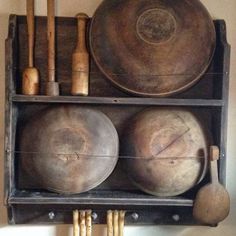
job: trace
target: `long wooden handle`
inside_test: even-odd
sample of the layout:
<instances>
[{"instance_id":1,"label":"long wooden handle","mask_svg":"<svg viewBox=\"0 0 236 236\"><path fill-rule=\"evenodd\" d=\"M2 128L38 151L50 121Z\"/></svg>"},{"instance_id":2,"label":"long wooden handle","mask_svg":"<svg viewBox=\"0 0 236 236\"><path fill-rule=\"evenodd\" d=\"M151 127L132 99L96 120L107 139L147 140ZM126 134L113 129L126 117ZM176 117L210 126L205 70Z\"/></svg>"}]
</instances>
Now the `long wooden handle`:
<instances>
[{"instance_id":1,"label":"long wooden handle","mask_svg":"<svg viewBox=\"0 0 236 236\"><path fill-rule=\"evenodd\" d=\"M28 33L28 37L29 55L29 66L31 69L34 65L33 61L34 53L34 35L35 31L34 26L34 0L27 0L27 17Z\"/></svg>"},{"instance_id":2,"label":"long wooden handle","mask_svg":"<svg viewBox=\"0 0 236 236\"><path fill-rule=\"evenodd\" d=\"M113 210L113 236L119 236L119 213L116 209L114 212Z\"/></svg>"},{"instance_id":3,"label":"long wooden handle","mask_svg":"<svg viewBox=\"0 0 236 236\"><path fill-rule=\"evenodd\" d=\"M47 23L48 35L48 81L50 82L54 82L55 80L55 0L48 0L47 3L47 15L48 19Z\"/></svg>"},{"instance_id":4,"label":"long wooden handle","mask_svg":"<svg viewBox=\"0 0 236 236\"><path fill-rule=\"evenodd\" d=\"M107 213L107 236L113 236L113 213L110 209Z\"/></svg>"},{"instance_id":5,"label":"long wooden handle","mask_svg":"<svg viewBox=\"0 0 236 236\"><path fill-rule=\"evenodd\" d=\"M125 217L126 212L124 211L119 211L119 236L123 236L124 235L124 231Z\"/></svg>"},{"instance_id":6,"label":"long wooden handle","mask_svg":"<svg viewBox=\"0 0 236 236\"><path fill-rule=\"evenodd\" d=\"M86 236L86 215L85 211L80 211L80 236Z\"/></svg>"},{"instance_id":7,"label":"long wooden handle","mask_svg":"<svg viewBox=\"0 0 236 236\"><path fill-rule=\"evenodd\" d=\"M217 163L219 159L220 153L220 151L218 147L216 146L212 146L211 145L209 154L210 156L210 166L211 182L213 183L217 183L219 182L218 171L218 165Z\"/></svg>"},{"instance_id":8,"label":"long wooden handle","mask_svg":"<svg viewBox=\"0 0 236 236\"><path fill-rule=\"evenodd\" d=\"M79 236L79 211L77 210L76 209L73 213L73 236Z\"/></svg>"},{"instance_id":9,"label":"long wooden handle","mask_svg":"<svg viewBox=\"0 0 236 236\"><path fill-rule=\"evenodd\" d=\"M78 25L78 36L77 45L72 58L72 92L71 90L72 95L79 95L86 96L88 95L89 83L89 54L86 47L86 31L87 23L89 18L86 14L82 13L81 13L77 15Z\"/></svg>"},{"instance_id":10,"label":"long wooden handle","mask_svg":"<svg viewBox=\"0 0 236 236\"><path fill-rule=\"evenodd\" d=\"M87 211L86 212L86 236L91 236L92 234L92 212L93 211L89 210Z\"/></svg>"}]
</instances>

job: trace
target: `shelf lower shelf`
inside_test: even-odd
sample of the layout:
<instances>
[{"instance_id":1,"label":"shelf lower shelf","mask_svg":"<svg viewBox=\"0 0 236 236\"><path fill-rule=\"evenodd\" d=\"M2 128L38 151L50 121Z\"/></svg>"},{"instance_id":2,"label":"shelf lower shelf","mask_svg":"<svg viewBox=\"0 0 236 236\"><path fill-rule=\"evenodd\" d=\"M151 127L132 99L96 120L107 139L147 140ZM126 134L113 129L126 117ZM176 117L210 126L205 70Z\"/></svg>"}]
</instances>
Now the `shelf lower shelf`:
<instances>
[{"instance_id":1,"label":"shelf lower shelf","mask_svg":"<svg viewBox=\"0 0 236 236\"><path fill-rule=\"evenodd\" d=\"M62 103L81 104L112 105L148 105L153 106L151 105L170 106L190 106L213 107L220 107L224 106L224 101L215 99L186 99L164 98L131 98L99 97L84 97L62 96L55 97L43 96L33 96L17 95L13 95L11 101L19 103Z\"/></svg>"},{"instance_id":2,"label":"shelf lower shelf","mask_svg":"<svg viewBox=\"0 0 236 236\"><path fill-rule=\"evenodd\" d=\"M47 205L51 204L56 205L60 204L65 205L96 205L111 206L126 206L130 207L139 206L178 206L193 207L193 200L181 197L165 198L160 198L153 196L148 195L141 193L121 191L94 191L87 193L76 195L62 195L51 193L32 192L26 191L16 191L13 195L8 198L8 204L12 205L13 204L33 204Z\"/></svg>"}]
</instances>

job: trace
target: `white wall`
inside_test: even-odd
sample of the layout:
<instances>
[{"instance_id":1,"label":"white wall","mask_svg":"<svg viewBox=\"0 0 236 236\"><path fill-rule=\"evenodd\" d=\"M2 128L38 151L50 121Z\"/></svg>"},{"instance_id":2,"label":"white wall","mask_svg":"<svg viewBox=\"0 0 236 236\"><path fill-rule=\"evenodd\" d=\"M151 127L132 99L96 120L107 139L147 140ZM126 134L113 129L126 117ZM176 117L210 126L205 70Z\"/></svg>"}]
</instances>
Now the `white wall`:
<instances>
[{"instance_id":1,"label":"white wall","mask_svg":"<svg viewBox=\"0 0 236 236\"><path fill-rule=\"evenodd\" d=\"M228 40L232 47L231 70L230 95L229 118L228 149L227 185L232 201L230 217L217 228L199 227L166 227L162 226L150 227L126 227L125 231L125 235L129 236L136 235L140 235L151 236L155 235L170 236L208 236L212 235L217 236L232 236L236 235L236 177L236 92L236 13L236 0L202 0L214 18L218 18L225 19L227 23L228 35ZM13 227L7 226L5 209L2 203L3 201L3 134L4 91L4 40L7 36L8 16L10 13L25 14L25 0L0 0L0 85L0 157L0 236L29 235L61 236L72 235L71 226L67 226L47 227L43 226L25 227ZM83 11L91 15L102 0L57 0L57 15L66 16L73 16L77 13ZM45 15L46 9L46 0L36 0L36 11L37 15ZM102 226L97 226L94 231L94 235L105 236L105 228Z\"/></svg>"}]
</instances>

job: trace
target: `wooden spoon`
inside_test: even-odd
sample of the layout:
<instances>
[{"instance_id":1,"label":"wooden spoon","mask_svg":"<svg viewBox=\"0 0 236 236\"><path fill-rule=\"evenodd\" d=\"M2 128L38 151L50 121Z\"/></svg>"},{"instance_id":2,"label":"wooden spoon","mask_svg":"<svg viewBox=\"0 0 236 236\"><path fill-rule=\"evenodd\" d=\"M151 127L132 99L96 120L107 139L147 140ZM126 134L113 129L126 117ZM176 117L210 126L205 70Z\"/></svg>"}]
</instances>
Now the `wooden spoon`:
<instances>
[{"instance_id":1,"label":"wooden spoon","mask_svg":"<svg viewBox=\"0 0 236 236\"><path fill-rule=\"evenodd\" d=\"M28 68L25 69L23 73L22 93L25 95L37 95L39 92L39 74L38 70L34 67L33 59L34 55L34 31L35 33L34 24L34 0L27 0L27 15L28 35L29 55L29 63Z\"/></svg>"},{"instance_id":2,"label":"wooden spoon","mask_svg":"<svg viewBox=\"0 0 236 236\"><path fill-rule=\"evenodd\" d=\"M229 215L230 207L230 198L228 193L226 189L219 183L218 174L218 169L217 162L219 159L219 148L213 145L210 149L210 167L211 181L212 182L201 188L197 194L194 204L193 211L193 215L195 219L205 224L215 225L222 221Z\"/></svg>"}]
</instances>

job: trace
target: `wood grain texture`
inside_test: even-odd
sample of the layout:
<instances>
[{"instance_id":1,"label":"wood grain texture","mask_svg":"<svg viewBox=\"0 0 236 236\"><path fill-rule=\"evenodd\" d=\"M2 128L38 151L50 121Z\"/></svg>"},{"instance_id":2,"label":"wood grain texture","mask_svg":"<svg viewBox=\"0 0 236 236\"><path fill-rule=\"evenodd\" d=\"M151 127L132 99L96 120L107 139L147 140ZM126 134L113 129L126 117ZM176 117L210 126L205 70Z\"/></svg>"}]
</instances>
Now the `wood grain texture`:
<instances>
[{"instance_id":1,"label":"wood grain texture","mask_svg":"<svg viewBox=\"0 0 236 236\"><path fill-rule=\"evenodd\" d=\"M91 52L96 63L105 76L115 85L126 92L140 96L150 96L165 97L182 92L195 84L206 71L210 63L214 53L215 47L215 29L211 17L200 1L195 1L190 4L185 0L179 0L174 2L161 0L161 1L144 0L138 1L128 0L122 0L118 3L114 0L105 0L97 9L92 19L90 34L90 42Z\"/></svg>"},{"instance_id":2,"label":"wood grain texture","mask_svg":"<svg viewBox=\"0 0 236 236\"><path fill-rule=\"evenodd\" d=\"M147 193L159 196L175 196L183 193L192 188L202 180L205 176L208 164L208 146L211 142L211 137L201 121L192 113L183 109L152 108L145 110L134 117L127 125L127 129L123 135L122 150L123 155L131 158L124 161L124 167L135 185Z\"/></svg>"},{"instance_id":3,"label":"wood grain texture","mask_svg":"<svg viewBox=\"0 0 236 236\"><path fill-rule=\"evenodd\" d=\"M48 80L46 86L46 95L51 96L58 96L59 94L59 85L56 81L56 75L55 56L56 58L55 51L55 0L47 0L47 19L48 17L47 24L47 29L48 49Z\"/></svg>"},{"instance_id":4,"label":"wood grain texture","mask_svg":"<svg viewBox=\"0 0 236 236\"><path fill-rule=\"evenodd\" d=\"M43 110L28 123L26 125L21 134L20 143L20 158L23 167L33 179L35 175L44 189L66 194L72 194L84 192L94 188L104 181L111 173L115 167L118 158L119 144L117 132L109 118L99 111L91 109L69 105L62 105L49 109Z\"/></svg>"},{"instance_id":5,"label":"wood grain texture","mask_svg":"<svg viewBox=\"0 0 236 236\"><path fill-rule=\"evenodd\" d=\"M27 19L28 31L28 35L29 53L29 67L34 67L33 59L34 57L34 36L35 32L34 25L35 24L34 19L34 0L27 0Z\"/></svg>"},{"instance_id":6,"label":"wood grain texture","mask_svg":"<svg viewBox=\"0 0 236 236\"><path fill-rule=\"evenodd\" d=\"M57 47L56 60L57 80L60 85L60 95L71 95L71 75L72 55L77 43L77 22L76 18L71 18L55 17L56 31L56 43ZM194 99L200 98L205 99L221 99L221 79L223 75L219 61L220 55L217 50L211 65L200 81L192 88L180 94L171 96L175 98ZM45 17L36 17L35 21L37 29L35 47L35 66L39 69L41 82L40 94L45 94L45 84L48 78L47 61L44 56L47 54L48 43L44 33L47 31L47 22ZM128 97L128 95L112 85L99 70L95 64L93 58L90 58L90 83L89 94L93 97ZM18 30L19 46L19 72L22 73L28 62L27 47L25 44L27 37L26 19L23 17L18 17L19 31ZM21 93L21 84L17 82L17 89L18 93ZM215 26L219 32L220 21L216 21ZM219 34L217 34L217 46L220 46Z\"/></svg>"},{"instance_id":7,"label":"wood grain texture","mask_svg":"<svg viewBox=\"0 0 236 236\"><path fill-rule=\"evenodd\" d=\"M195 199L194 203L193 212L193 216L199 221L205 224L216 225L222 221L226 219L229 214L230 208L230 197L227 191L224 186L219 183L218 174L218 165L217 163L219 159L219 148L215 146L211 147L210 155L209 160L210 158L210 166L211 182L199 190Z\"/></svg>"},{"instance_id":8,"label":"wood grain texture","mask_svg":"<svg viewBox=\"0 0 236 236\"><path fill-rule=\"evenodd\" d=\"M73 211L73 236L79 236L79 212L80 211L77 210Z\"/></svg>"},{"instance_id":9,"label":"wood grain texture","mask_svg":"<svg viewBox=\"0 0 236 236\"><path fill-rule=\"evenodd\" d=\"M34 10L34 0L27 0L27 16L28 36L28 67L24 70L23 74L22 83L22 94L27 95L38 95L39 93L39 72L34 66L34 47L35 37L34 39L35 31Z\"/></svg>"},{"instance_id":10,"label":"wood grain texture","mask_svg":"<svg viewBox=\"0 0 236 236\"><path fill-rule=\"evenodd\" d=\"M72 56L72 87L71 94L73 95L77 95L88 96L89 90L89 56L86 44L86 31L88 23L89 17L85 14L81 13L76 16L78 21L78 28L77 45L75 50Z\"/></svg>"},{"instance_id":11,"label":"wood grain texture","mask_svg":"<svg viewBox=\"0 0 236 236\"><path fill-rule=\"evenodd\" d=\"M60 224L64 223L71 224L72 220L71 212L75 209L75 204L82 206L85 210L91 205L99 216L94 223L106 224L106 213L113 205L117 208L128 209L126 221L127 225L147 224L190 225L203 224L192 219L192 209L193 199L198 187L180 197L165 198L167 197L158 198L142 193L133 186L119 167L115 174L111 176L106 184L86 194L67 196L43 191L29 176L20 184L18 180L23 177L23 170L18 164L19 154L10 151L18 147L20 126L24 125L28 117L48 105L65 101L67 103L80 103L95 106L107 114L112 120L121 135L125 123L134 115L146 107L146 102L153 106L167 105L172 106L193 106L195 111L205 122L209 127L214 138L214 143L221 146L221 157L219 171L221 183L225 182L226 144L226 120L227 108L229 60L230 48L225 39L226 30L224 21L218 20L214 22L217 34L217 46L213 60L202 80L192 88L180 94L173 96L175 100L169 99L160 100L158 99L142 102L138 100L126 99L128 95L111 85L104 77L91 59L91 66L90 70L91 80L90 93L91 97L76 101L69 97L56 98L32 96L27 99L23 96L16 97L15 93L20 94L22 82L19 78L28 64L27 42L27 22L24 16L12 16L9 25L9 38L6 44L6 99L7 103L6 116L6 146L8 151L5 156L6 175L5 182L5 199L8 206L10 224ZM76 45L77 31L77 22L75 18L61 18L55 18L57 53L56 58L57 80L62 84L62 95L69 95L71 91L71 56ZM40 70L42 85L47 81L47 61L45 57L47 53L47 38L45 34L47 30L47 19L43 17L36 17L35 65ZM55 219L49 220L48 213L53 210L57 213ZM172 219L173 209L180 217L179 222ZM135 222L131 215L134 211L141 217ZM40 93L45 94L45 86L41 86ZM200 186L209 182L207 177ZM102 101L104 105L100 106L98 101ZM113 101L114 96L119 102Z\"/></svg>"}]
</instances>

